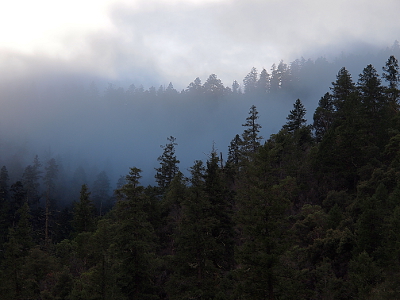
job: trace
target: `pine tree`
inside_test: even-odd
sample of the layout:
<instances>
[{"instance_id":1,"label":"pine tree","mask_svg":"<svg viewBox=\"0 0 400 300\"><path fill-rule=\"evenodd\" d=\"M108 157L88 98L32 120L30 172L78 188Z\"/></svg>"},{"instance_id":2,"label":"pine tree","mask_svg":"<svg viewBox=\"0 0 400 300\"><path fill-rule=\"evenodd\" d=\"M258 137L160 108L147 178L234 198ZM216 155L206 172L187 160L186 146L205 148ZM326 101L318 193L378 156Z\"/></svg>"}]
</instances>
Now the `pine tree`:
<instances>
[{"instance_id":1,"label":"pine tree","mask_svg":"<svg viewBox=\"0 0 400 300\"><path fill-rule=\"evenodd\" d=\"M340 113L344 106L345 101L349 99L349 98L356 90L355 86L353 82L350 74L347 69L343 67L339 71L335 82L332 82L332 88L331 86L332 94L332 99L334 108L336 112Z\"/></svg>"},{"instance_id":2,"label":"pine tree","mask_svg":"<svg viewBox=\"0 0 400 300\"><path fill-rule=\"evenodd\" d=\"M357 85L365 110L369 113L368 117L372 117L382 110L382 108L385 104L385 100L383 96L383 88L381 85L381 81L377 72L371 64L367 66L359 76L359 79Z\"/></svg>"},{"instance_id":3,"label":"pine tree","mask_svg":"<svg viewBox=\"0 0 400 300\"><path fill-rule=\"evenodd\" d=\"M156 294L154 281L155 277L154 271L155 267L155 241L156 239L153 226L152 226L144 209L145 204L149 201L144 193L144 189L139 182L141 170L137 168L131 168L130 172L126 179L128 183L116 192L118 200L115 210L115 214L117 218L115 233L114 251L116 256L121 262L117 268L117 283L125 297L129 299L154 299Z\"/></svg>"},{"instance_id":4,"label":"pine tree","mask_svg":"<svg viewBox=\"0 0 400 300\"><path fill-rule=\"evenodd\" d=\"M237 166L239 163L241 158L240 151L240 147L242 143L242 141L239 134L236 134L235 138L231 141L229 147L228 152L227 165L233 166Z\"/></svg>"},{"instance_id":5,"label":"pine tree","mask_svg":"<svg viewBox=\"0 0 400 300\"><path fill-rule=\"evenodd\" d=\"M288 83L288 74L287 76L288 71L287 64L286 64L282 61L281 60L277 67L274 63L271 69L270 90L272 92L276 92L281 89L285 87Z\"/></svg>"},{"instance_id":6,"label":"pine tree","mask_svg":"<svg viewBox=\"0 0 400 300\"><path fill-rule=\"evenodd\" d=\"M211 74L206 81L203 86L204 91L205 95L215 99L223 96L225 88L220 79L219 80L215 74Z\"/></svg>"},{"instance_id":7,"label":"pine tree","mask_svg":"<svg viewBox=\"0 0 400 300\"><path fill-rule=\"evenodd\" d=\"M248 156L256 152L260 145L260 141L262 137L258 135L260 130L261 126L257 121L259 117L257 112L256 106L252 105L249 112L249 116L246 119L246 123L241 126L247 127L242 135L242 144L241 151L243 155Z\"/></svg>"},{"instance_id":8,"label":"pine tree","mask_svg":"<svg viewBox=\"0 0 400 300\"><path fill-rule=\"evenodd\" d=\"M306 113L306 111L300 99L297 99L295 103L294 104L294 109L290 111L290 113L286 119L289 121L282 127L286 129L290 132L294 132L305 126L307 120L304 118Z\"/></svg>"},{"instance_id":9,"label":"pine tree","mask_svg":"<svg viewBox=\"0 0 400 300\"><path fill-rule=\"evenodd\" d=\"M219 268L222 273L232 269L234 262L233 253L234 241L234 237L232 215L232 200L225 185L222 172L219 166L219 159L216 152L212 150L209 160L207 161L204 179L204 191L212 209L209 214L215 221L212 231L212 235L214 238L216 243L216 247L214 250L214 257L211 258L215 265Z\"/></svg>"},{"instance_id":10,"label":"pine tree","mask_svg":"<svg viewBox=\"0 0 400 300\"><path fill-rule=\"evenodd\" d=\"M247 74L243 81L244 87L244 93L247 94L253 94L256 92L257 88L258 76L257 69L254 67L253 67L248 75Z\"/></svg>"},{"instance_id":11,"label":"pine tree","mask_svg":"<svg viewBox=\"0 0 400 300\"><path fill-rule=\"evenodd\" d=\"M18 181L13 184L12 184L10 189L11 193L11 200L10 204L9 217L11 218L10 222L14 227L18 220L17 216L19 209L23 206L26 200L26 192L21 181Z\"/></svg>"},{"instance_id":12,"label":"pine tree","mask_svg":"<svg viewBox=\"0 0 400 300\"><path fill-rule=\"evenodd\" d=\"M234 79L232 86L232 93L236 95L237 94L241 94L241 91L239 83L235 80Z\"/></svg>"},{"instance_id":13,"label":"pine tree","mask_svg":"<svg viewBox=\"0 0 400 300\"><path fill-rule=\"evenodd\" d=\"M332 99L331 95L327 92L319 101L317 109L315 111L313 118L314 122L313 124L313 128L315 131L315 135L318 142L320 142L323 137L332 126L334 119L334 111Z\"/></svg>"},{"instance_id":14,"label":"pine tree","mask_svg":"<svg viewBox=\"0 0 400 300\"><path fill-rule=\"evenodd\" d=\"M40 196L39 191L41 175L42 171L40 170L41 164L37 155L36 155L34 159L34 161L33 165L28 165L25 169L24 173L22 177L22 182L26 191L27 200L30 207L32 207L39 204Z\"/></svg>"},{"instance_id":15,"label":"pine tree","mask_svg":"<svg viewBox=\"0 0 400 300\"><path fill-rule=\"evenodd\" d=\"M382 68L384 72L382 76L389 84L388 88L386 92L389 97L390 101L393 103L397 103L399 95L398 85L400 80L400 77L398 61L392 54L392 57L391 55L386 63L385 67Z\"/></svg>"},{"instance_id":16,"label":"pine tree","mask_svg":"<svg viewBox=\"0 0 400 300\"><path fill-rule=\"evenodd\" d=\"M194 96L198 96L202 94L203 94L203 87L201 83L201 81L199 77L198 77L191 83L190 83L186 90L187 93L189 93Z\"/></svg>"},{"instance_id":17,"label":"pine tree","mask_svg":"<svg viewBox=\"0 0 400 300\"><path fill-rule=\"evenodd\" d=\"M155 176L158 186L160 190L160 194L164 193L175 176L179 170L178 165L181 162L176 158L175 151L175 146L177 145L176 140L173 136L169 136L171 137L167 138L168 142L165 146L161 146L163 149L163 154L157 159L160 163L160 167L155 169L157 172Z\"/></svg>"},{"instance_id":18,"label":"pine tree","mask_svg":"<svg viewBox=\"0 0 400 300\"><path fill-rule=\"evenodd\" d=\"M44 178L44 182L46 187L45 198L46 196L45 211L45 245L48 246L50 241L50 236L49 232L50 224L50 219L52 202L55 200L51 197L53 197L55 188L55 180L57 179L58 171L58 166L54 158L51 158L47 163L45 170L46 172Z\"/></svg>"},{"instance_id":19,"label":"pine tree","mask_svg":"<svg viewBox=\"0 0 400 300\"><path fill-rule=\"evenodd\" d=\"M8 299L29 299L31 291L25 287L30 283L26 280L29 274L25 274L24 267L28 255L33 245L32 238L32 230L30 222L29 207L26 201L20 208L17 213L18 222L9 230L8 241L5 245L5 256L2 267L2 270L4 270L1 287L2 287L2 296Z\"/></svg>"},{"instance_id":20,"label":"pine tree","mask_svg":"<svg viewBox=\"0 0 400 300\"><path fill-rule=\"evenodd\" d=\"M216 289L219 282L219 271L213 262L214 251L219 248L213 235L213 229L216 223L216 220L211 212L213 208L204 190L205 184L204 180L202 163L198 162L191 169L192 176L191 181L192 185L189 190L187 196L182 204L182 215L180 223L179 230L176 235L176 250L173 260L173 273L167 283L167 291L170 299L213 299L216 293Z\"/></svg>"},{"instance_id":21,"label":"pine tree","mask_svg":"<svg viewBox=\"0 0 400 300\"><path fill-rule=\"evenodd\" d=\"M285 234L288 224L286 213L290 203L288 198L291 194L296 181L292 178L286 178L277 185L274 185L273 171L271 167L269 148L262 146L246 170L246 174L241 180L237 192L236 202L237 210L235 217L238 229L240 233L238 250L235 254L237 262L239 266L236 272L238 279L236 291L238 299L275 299L279 297L280 286L284 269L280 264L280 259L287 249Z\"/></svg>"},{"instance_id":22,"label":"pine tree","mask_svg":"<svg viewBox=\"0 0 400 300\"><path fill-rule=\"evenodd\" d=\"M269 80L270 80L268 72L264 69L261 72L256 86L257 92L260 95L265 95L269 90Z\"/></svg>"},{"instance_id":23,"label":"pine tree","mask_svg":"<svg viewBox=\"0 0 400 300\"><path fill-rule=\"evenodd\" d=\"M80 198L79 202L74 203L73 218L72 222L74 230L75 230L75 234L79 234L81 232L91 231L94 230L95 220L94 221L95 208L90 199L90 193L88 189L87 185L83 184L81 188L80 194Z\"/></svg>"},{"instance_id":24,"label":"pine tree","mask_svg":"<svg viewBox=\"0 0 400 300\"><path fill-rule=\"evenodd\" d=\"M0 172L0 245L1 249L4 242L5 242L7 235L7 230L11 225L9 213L10 207L10 199L8 181L9 183L9 177L7 169L4 165Z\"/></svg>"}]
</instances>

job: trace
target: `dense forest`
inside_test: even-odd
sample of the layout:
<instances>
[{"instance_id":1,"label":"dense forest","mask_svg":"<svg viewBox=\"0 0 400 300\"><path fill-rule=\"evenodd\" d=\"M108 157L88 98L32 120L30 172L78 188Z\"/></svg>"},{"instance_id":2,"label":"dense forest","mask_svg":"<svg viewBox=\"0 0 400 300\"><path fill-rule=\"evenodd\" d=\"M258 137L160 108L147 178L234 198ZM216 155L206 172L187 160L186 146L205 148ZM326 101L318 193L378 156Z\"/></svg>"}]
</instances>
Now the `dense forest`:
<instances>
[{"instance_id":1,"label":"dense forest","mask_svg":"<svg viewBox=\"0 0 400 300\"><path fill-rule=\"evenodd\" d=\"M132 165L128 175L120 177L114 192L110 195L110 180L104 170L90 179L80 166L67 178L60 162L49 154L43 162L37 154L25 168L9 166L3 157L0 175L0 291L3 299L397 299L400 292L400 148L399 65L395 56L389 56L380 73L369 63L355 81L346 67L340 68L328 92L321 95L311 123L306 121L306 107L301 99L306 93L301 75L297 76L295 63L289 67L282 62L269 74L264 70L259 74L254 67L244 80L243 90L236 81L231 88L224 87L215 75L211 75L203 85L198 78L180 93L171 84L166 88L144 90L133 86L126 91L110 86L103 97L114 104L129 107L127 100L148 101L173 98L197 97L212 107L222 99L229 106L228 98L237 100L298 94L280 130L264 140L260 134L261 128L258 106L250 105L247 117L239 125L243 131L231 137L226 157L212 146L205 160L196 160L187 172L180 170L179 141L171 135L161 149L154 172L155 184L145 185L141 183L142 169ZM297 61L302 71L306 70L307 61Z\"/></svg>"}]
</instances>

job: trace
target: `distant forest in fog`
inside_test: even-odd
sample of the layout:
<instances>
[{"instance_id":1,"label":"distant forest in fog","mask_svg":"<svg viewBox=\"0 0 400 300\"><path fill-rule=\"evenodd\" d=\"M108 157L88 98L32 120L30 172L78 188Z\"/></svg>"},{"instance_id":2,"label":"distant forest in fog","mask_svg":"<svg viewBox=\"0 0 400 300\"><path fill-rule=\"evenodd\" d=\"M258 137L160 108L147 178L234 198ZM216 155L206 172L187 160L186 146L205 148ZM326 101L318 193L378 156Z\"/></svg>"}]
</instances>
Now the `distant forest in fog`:
<instances>
[{"instance_id":1,"label":"distant forest in fog","mask_svg":"<svg viewBox=\"0 0 400 300\"><path fill-rule=\"evenodd\" d=\"M355 79L367 64L373 64L379 72L390 54L400 58L400 48L397 40L391 47L384 50L341 55L330 61L322 57L313 60L301 58L288 63L280 60L269 69L249 67L249 73L244 78L225 85L216 74L212 74L207 78L196 78L183 89L177 89L170 82L157 86L145 87L139 83L121 87L117 82L108 83L106 79L95 78L81 74L51 74L1 82L0 87L1 102L0 121L0 166L7 166L11 182L21 181L28 165L32 165L36 154L43 165L53 157L60 169L56 185L60 187L59 202L67 204L79 198L79 186L85 182L95 193L101 184L105 194L111 197L119 178L126 175L130 167L135 166L143 170L143 184L153 184L157 159L162 151L159 145L165 145L167 137L175 136L177 144L176 151L180 161L180 167L184 174L196 159L206 160L213 147L226 160L229 142L242 130L242 124L251 105L255 105L260 113L261 134L266 141L271 134L278 132L296 99L301 99L308 112L306 116L310 123L319 99L329 88L340 68L345 66Z\"/></svg>"}]
</instances>

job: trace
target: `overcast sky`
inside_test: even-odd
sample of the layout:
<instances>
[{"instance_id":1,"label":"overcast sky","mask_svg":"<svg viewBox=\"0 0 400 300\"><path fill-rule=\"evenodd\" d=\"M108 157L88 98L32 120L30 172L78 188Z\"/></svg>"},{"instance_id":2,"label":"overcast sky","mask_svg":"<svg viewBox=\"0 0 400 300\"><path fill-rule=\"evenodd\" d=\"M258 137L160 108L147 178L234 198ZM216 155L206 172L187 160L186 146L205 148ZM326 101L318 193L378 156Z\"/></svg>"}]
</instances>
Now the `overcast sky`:
<instances>
[{"instance_id":1,"label":"overcast sky","mask_svg":"<svg viewBox=\"0 0 400 300\"><path fill-rule=\"evenodd\" d=\"M351 52L354 47L373 46L379 48L389 46L400 36L400 0L295 0L94 0L71 0L67 1L39 0L34 1L14 0L3 4L0 13L0 52L1 76L11 78L25 75L52 72L56 69L60 72L84 73L130 83L149 85L167 84L171 80L177 89L183 89L198 76L204 81L210 74L215 73L229 87L234 79L240 82L253 66L269 70L272 64L282 60L289 62L302 56L315 59L320 56L336 55L342 51Z\"/></svg>"}]
</instances>

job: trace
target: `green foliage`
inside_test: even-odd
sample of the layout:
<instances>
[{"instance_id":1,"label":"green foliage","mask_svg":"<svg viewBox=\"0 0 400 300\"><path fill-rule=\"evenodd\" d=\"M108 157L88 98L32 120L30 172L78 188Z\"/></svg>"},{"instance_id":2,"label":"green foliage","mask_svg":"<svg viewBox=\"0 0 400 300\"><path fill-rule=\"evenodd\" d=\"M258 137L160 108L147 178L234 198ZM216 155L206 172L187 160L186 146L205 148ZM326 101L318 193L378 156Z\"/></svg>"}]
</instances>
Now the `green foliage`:
<instances>
[{"instance_id":1,"label":"green foliage","mask_svg":"<svg viewBox=\"0 0 400 300\"><path fill-rule=\"evenodd\" d=\"M297 99L295 103L294 104L294 109L290 111L290 113L287 118L286 118L288 122L283 126L283 128L288 130L288 132L294 132L305 126L305 125L307 121L305 118L306 110L303 105L300 99Z\"/></svg>"},{"instance_id":2,"label":"green foliage","mask_svg":"<svg viewBox=\"0 0 400 300\"><path fill-rule=\"evenodd\" d=\"M400 80L400 77L398 61L393 55L391 55L386 63L384 67L382 67L382 68L384 72L382 76L389 84L388 88L386 90L386 94L388 95L389 99L392 103L397 104L398 99L399 95L398 85Z\"/></svg>"},{"instance_id":3,"label":"green foliage","mask_svg":"<svg viewBox=\"0 0 400 300\"><path fill-rule=\"evenodd\" d=\"M175 151L175 146L177 145L176 138L171 136L167 138L168 142L165 146L161 146L163 149L163 154L157 159L160 163L160 167L155 169L157 172L155 176L157 182L160 189L160 193L163 194L179 170L178 165L181 162L176 158Z\"/></svg>"},{"instance_id":4,"label":"green foliage","mask_svg":"<svg viewBox=\"0 0 400 300\"><path fill-rule=\"evenodd\" d=\"M252 156L251 154L255 153L260 145L260 141L262 137L258 135L261 127L257 120L259 119L257 108L253 105L252 105L249 112L249 116L246 119L246 123L241 125L246 127L242 135L242 140L241 153L246 157Z\"/></svg>"},{"instance_id":5,"label":"green foliage","mask_svg":"<svg viewBox=\"0 0 400 300\"><path fill-rule=\"evenodd\" d=\"M296 182L293 178L286 178L275 185L271 180L270 156L267 147L261 147L259 153L255 156L255 160L243 179L242 183L237 192L236 202L238 211L236 218L238 228L241 233L241 243L236 254L236 259L240 266L236 271L236 275L239 279L236 290L240 298L251 298L274 299L281 283L279 279L282 271L281 259L287 248L287 242L285 234L288 225L287 210L290 204L290 198Z\"/></svg>"},{"instance_id":6,"label":"green foliage","mask_svg":"<svg viewBox=\"0 0 400 300\"><path fill-rule=\"evenodd\" d=\"M95 208L90 199L90 193L85 183L81 188L80 194L80 198L79 202L75 202L74 205L73 218L72 223L76 234L87 231L91 231L94 230L95 222L94 216L95 212Z\"/></svg>"},{"instance_id":7,"label":"green foliage","mask_svg":"<svg viewBox=\"0 0 400 300\"><path fill-rule=\"evenodd\" d=\"M314 114L313 119L314 120L313 127L315 131L315 135L318 142L320 142L324 136L331 127L334 119L334 109L333 105L332 96L327 92L319 101L318 106Z\"/></svg>"},{"instance_id":8,"label":"green foliage","mask_svg":"<svg viewBox=\"0 0 400 300\"><path fill-rule=\"evenodd\" d=\"M44 208L34 204L39 198L40 163L36 156L33 164L21 170L22 179L9 186L8 168L2 167L0 174L0 293L4 299L235 299L397 299L399 292L400 264L400 120L397 99L398 71L397 60L391 56L383 70L389 87L383 87L375 69L370 64L362 71L356 86L345 68L340 70L331 90L322 97L314 115L315 140L305 119L305 110L300 100L296 101L282 129L260 145L257 107L252 106L242 135L236 135L230 145L225 167L214 149L205 163L199 160L189 169L190 178L179 172L175 151L175 138L170 137L159 160L160 164L156 174L157 186L140 186L141 170L133 167L127 176L120 178L115 195L116 203L107 213L95 218L87 185L81 185L80 201L74 204L72 222L75 232L69 236L70 207L58 212L54 204L59 194L56 180L59 169L54 159L47 161L43 182L46 201ZM300 83L300 77L293 83L288 78L288 67L282 62L272 73L271 82L265 69L258 78L255 68L247 78L249 86L245 93L264 93L265 88L281 90ZM197 78L185 93L218 94L222 85L214 75L203 86ZM178 94L171 84L167 90L160 93L174 97ZM100 173L97 179L109 185L106 173ZM299 61L297 68L310 62ZM58 238L49 239L58 230ZM143 89L135 89L135 93L143 93Z\"/></svg>"}]
</instances>

